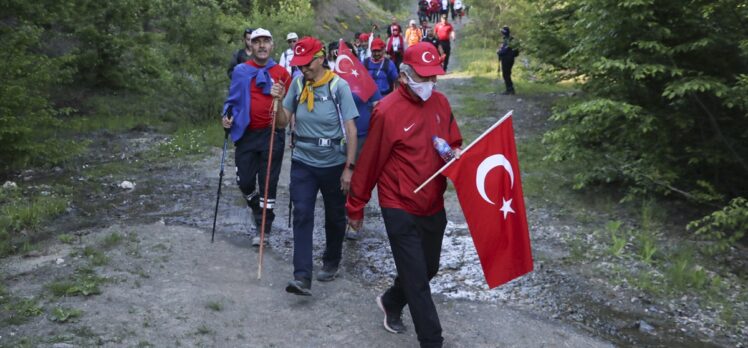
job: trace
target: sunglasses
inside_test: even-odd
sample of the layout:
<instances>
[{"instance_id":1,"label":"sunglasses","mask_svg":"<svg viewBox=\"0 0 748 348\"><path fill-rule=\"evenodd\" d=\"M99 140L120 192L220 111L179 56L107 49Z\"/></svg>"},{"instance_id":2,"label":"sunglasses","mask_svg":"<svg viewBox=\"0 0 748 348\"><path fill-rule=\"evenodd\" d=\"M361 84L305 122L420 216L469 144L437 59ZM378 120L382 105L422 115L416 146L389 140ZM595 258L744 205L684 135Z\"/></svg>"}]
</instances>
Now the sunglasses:
<instances>
[{"instance_id":1,"label":"sunglasses","mask_svg":"<svg viewBox=\"0 0 748 348\"><path fill-rule=\"evenodd\" d=\"M322 57L314 57L310 62L304 65L298 65L299 68L309 68L312 63L319 58L324 58Z\"/></svg>"},{"instance_id":2,"label":"sunglasses","mask_svg":"<svg viewBox=\"0 0 748 348\"><path fill-rule=\"evenodd\" d=\"M294 39L290 39L292 40L287 40L287 43L295 43L298 41Z\"/></svg>"}]
</instances>

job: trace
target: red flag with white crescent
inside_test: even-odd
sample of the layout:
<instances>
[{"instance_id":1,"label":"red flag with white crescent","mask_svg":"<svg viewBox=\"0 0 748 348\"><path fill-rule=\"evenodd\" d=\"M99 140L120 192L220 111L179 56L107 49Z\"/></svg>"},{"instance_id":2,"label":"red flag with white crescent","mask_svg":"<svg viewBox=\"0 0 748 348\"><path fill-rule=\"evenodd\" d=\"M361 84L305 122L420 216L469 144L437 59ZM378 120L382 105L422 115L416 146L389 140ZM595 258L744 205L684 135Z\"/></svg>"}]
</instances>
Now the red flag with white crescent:
<instances>
[{"instance_id":1,"label":"red flag with white crescent","mask_svg":"<svg viewBox=\"0 0 748 348\"><path fill-rule=\"evenodd\" d=\"M343 40L339 40L338 55L335 62L335 73L348 82L352 93L355 93L359 98L365 102L376 92L377 86L366 69L358 59L345 44Z\"/></svg>"},{"instance_id":2,"label":"red flag with white crescent","mask_svg":"<svg viewBox=\"0 0 748 348\"><path fill-rule=\"evenodd\" d=\"M459 158L442 172L453 181L489 287L493 288L532 271L533 263L518 161L511 114L469 147Z\"/></svg>"}]
</instances>

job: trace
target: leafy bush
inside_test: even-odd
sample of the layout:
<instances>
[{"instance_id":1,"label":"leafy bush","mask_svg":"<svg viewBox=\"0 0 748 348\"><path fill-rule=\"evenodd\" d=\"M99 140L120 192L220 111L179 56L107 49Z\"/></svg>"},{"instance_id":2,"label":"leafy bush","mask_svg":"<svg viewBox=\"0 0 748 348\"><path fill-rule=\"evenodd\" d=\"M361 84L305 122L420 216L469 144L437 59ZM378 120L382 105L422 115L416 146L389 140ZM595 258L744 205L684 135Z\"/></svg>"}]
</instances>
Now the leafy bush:
<instances>
[{"instance_id":1,"label":"leafy bush","mask_svg":"<svg viewBox=\"0 0 748 348\"><path fill-rule=\"evenodd\" d=\"M56 128L61 126L59 117L70 111L69 109L55 109L49 99L50 89L56 84L64 82L70 77L72 71L63 65L69 60L65 57L53 58L34 53L40 46L43 33L42 28L26 22L19 23L13 26L0 22L0 58L3 62L0 66L0 96L0 171L15 169L29 164L61 161L77 152L73 143L57 139L54 135Z\"/></svg>"},{"instance_id":2,"label":"leafy bush","mask_svg":"<svg viewBox=\"0 0 748 348\"><path fill-rule=\"evenodd\" d=\"M3 61L0 72L2 78L0 108L0 173L38 164L59 163L72 157L84 149L86 142L62 140L71 133L97 130L98 121L86 128L87 121L74 122L82 116L106 117L120 120L103 124L116 130L125 125L150 119L155 122L167 120L180 125L186 121L216 119L227 90L226 66L234 50L242 45L242 33L245 28L262 26L273 31L277 39L276 55L286 47L283 37L290 31L313 35L313 8L306 0L252 1L191 0L179 2L157 0L71 1L42 0L32 2L11 0L0 3L0 50Z\"/></svg>"},{"instance_id":3,"label":"leafy bush","mask_svg":"<svg viewBox=\"0 0 748 348\"><path fill-rule=\"evenodd\" d=\"M538 1L540 11L533 17L540 24L531 28L526 44L546 63L559 79L574 78L583 82L584 97L569 105L556 108L553 117L559 127L546 135L545 141L550 147L548 158L558 161L574 159L586 169L575 177L576 187L613 183L628 188L628 199L647 193L677 194L699 204L716 204L748 193L748 135L745 130L748 119L748 29L743 23L748 22L748 7L739 0L718 1L694 0L685 5L681 1L663 0L594 0Z\"/></svg>"},{"instance_id":4,"label":"leafy bush","mask_svg":"<svg viewBox=\"0 0 748 348\"><path fill-rule=\"evenodd\" d=\"M708 251L715 254L726 251L736 243L746 237L746 233L748 230L748 200L742 197L739 197L734 199L722 209L714 212L699 220L690 223L687 227L697 234L715 242L707 247Z\"/></svg>"}]
</instances>

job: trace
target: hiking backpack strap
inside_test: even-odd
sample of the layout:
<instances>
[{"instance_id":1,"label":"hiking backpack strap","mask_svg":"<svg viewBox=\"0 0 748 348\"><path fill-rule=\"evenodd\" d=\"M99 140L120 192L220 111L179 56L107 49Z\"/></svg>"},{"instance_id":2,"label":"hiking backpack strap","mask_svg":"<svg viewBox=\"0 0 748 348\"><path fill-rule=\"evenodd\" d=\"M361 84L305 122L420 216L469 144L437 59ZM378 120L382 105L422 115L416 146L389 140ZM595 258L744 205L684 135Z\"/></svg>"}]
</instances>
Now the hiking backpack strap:
<instances>
[{"instance_id":1,"label":"hiking backpack strap","mask_svg":"<svg viewBox=\"0 0 748 348\"><path fill-rule=\"evenodd\" d=\"M328 92L332 99L335 105L336 110L339 120L343 136L341 140L341 146L346 142L346 132L343 121L342 116L342 111L340 107L339 99L336 94L338 91L336 87L340 77L336 75L331 81L326 84L328 88ZM300 101L300 97L306 82L302 75L294 80L298 87L298 93L294 99L294 104L293 108L294 116L295 117ZM292 143L295 136L295 129L292 129L291 133L292 135ZM312 99L315 96L312 94Z\"/></svg>"},{"instance_id":2,"label":"hiking backpack strap","mask_svg":"<svg viewBox=\"0 0 748 348\"><path fill-rule=\"evenodd\" d=\"M340 78L336 75L327 85L328 87L328 91L335 105L341 128L343 134L343 138L341 140L341 145L345 144L347 138L344 123L342 116L342 111L340 106L339 99L336 95L338 91L336 87L338 82Z\"/></svg>"}]
</instances>

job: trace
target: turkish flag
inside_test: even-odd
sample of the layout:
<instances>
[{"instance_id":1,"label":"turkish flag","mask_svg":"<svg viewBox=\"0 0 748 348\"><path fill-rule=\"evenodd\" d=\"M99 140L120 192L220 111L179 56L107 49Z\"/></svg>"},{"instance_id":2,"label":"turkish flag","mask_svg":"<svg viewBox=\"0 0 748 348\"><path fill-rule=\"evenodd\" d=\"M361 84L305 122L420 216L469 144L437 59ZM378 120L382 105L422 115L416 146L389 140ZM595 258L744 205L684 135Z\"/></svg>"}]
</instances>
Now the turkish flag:
<instances>
[{"instance_id":1,"label":"turkish flag","mask_svg":"<svg viewBox=\"0 0 748 348\"><path fill-rule=\"evenodd\" d=\"M335 62L335 68L334 72L347 81L351 89L351 92L356 94L359 98L365 102L375 93L378 88L366 69L358 59L341 39L339 42L338 55Z\"/></svg>"},{"instance_id":2,"label":"turkish flag","mask_svg":"<svg viewBox=\"0 0 748 348\"><path fill-rule=\"evenodd\" d=\"M496 287L533 270L533 263L527 222L511 116L510 112L481 137L464 150L459 160L454 161L442 172L453 182L478 254L489 288Z\"/></svg>"}]
</instances>

